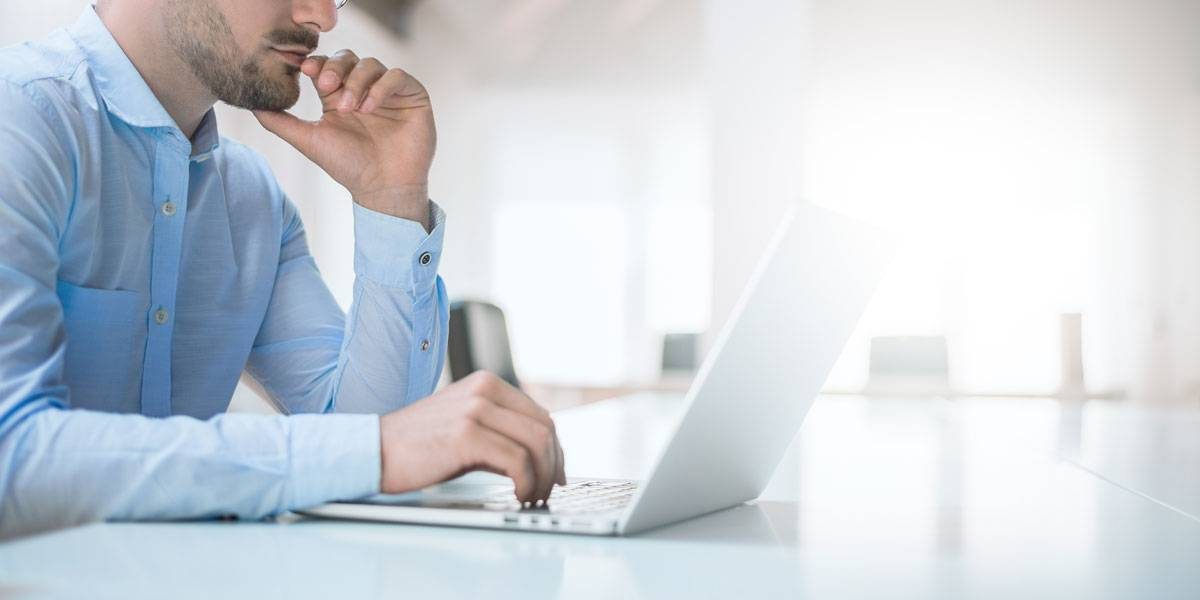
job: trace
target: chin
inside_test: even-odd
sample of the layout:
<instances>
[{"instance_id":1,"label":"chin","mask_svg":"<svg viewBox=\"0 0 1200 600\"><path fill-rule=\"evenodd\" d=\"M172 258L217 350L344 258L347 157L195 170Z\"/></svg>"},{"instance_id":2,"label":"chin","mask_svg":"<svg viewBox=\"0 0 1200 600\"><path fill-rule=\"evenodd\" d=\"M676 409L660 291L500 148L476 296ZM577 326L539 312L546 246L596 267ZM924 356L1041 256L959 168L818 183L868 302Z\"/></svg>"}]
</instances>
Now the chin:
<instances>
[{"instance_id":1,"label":"chin","mask_svg":"<svg viewBox=\"0 0 1200 600\"><path fill-rule=\"evenodd\" d=\"M276 111L289 109L297 103L300 96L299 69L287 64L280 66L258 62L249 62L244 65L238 78L225 88L226 94L216 94L224 103L250 110L259 110Z\"/></svg>"},{"instance_id":2,"label":"chin","mask_svg":"<svg viewBox=\"0 0 1200 600\"><path fill-rule=\"evenodd\" d=\"M275 103L278 107L273 110L283 110L290 109L298 103L300 96L300 89L297 81L293 79L285 86L281 86L279 89L280 94L274 98L278 101Z\"/></svg>"},{"instance_id":3,"label":"chin","mask_svg":"<svg viewBox=\"0 0 1200 600\"><path fill-rule=\"evenodd\" d=\"M258 110L277 111L289 109L298 102L300 95L298 77L285 75L257 80L246 84L236 101L223 99L226 103L250 110Z\"/></svg>"},{"instance_id":4,"label":"chin","mask_svg":"<svg viewBox=\"0 0 1200 600\"><path fill-rule=\"evenodd\" d=\"M301 94L299 81L300 70L290 65L284 65L282 72L275 72L267 71L268 75L260 84L260 88L265 99L269 99L274 108L267 110L282 110L290 108L298 102Z\"/></svg>"}]
</instances>

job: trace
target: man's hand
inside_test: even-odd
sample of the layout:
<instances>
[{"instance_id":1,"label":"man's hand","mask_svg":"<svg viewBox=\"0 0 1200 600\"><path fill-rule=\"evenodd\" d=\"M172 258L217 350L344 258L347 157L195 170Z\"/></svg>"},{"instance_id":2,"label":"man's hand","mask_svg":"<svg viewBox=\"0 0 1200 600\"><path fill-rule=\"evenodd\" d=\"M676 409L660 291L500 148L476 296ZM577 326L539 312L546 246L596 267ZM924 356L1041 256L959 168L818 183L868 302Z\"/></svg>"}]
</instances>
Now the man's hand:
<instances>
[{"instance_id":1,"label":"man's hand","mask_svg":"<svg viewBox=\"0 0 1200 600\"><path fill-rule=\"evenodd\" d=\"M302 120L286 112L255 111L255 115L263 126L292 145L350 191L355 201L366 208L419 222L429 230L428 175L436 145L436 131L429 95L418 81L400 69L388 69L375 58L361 59L349 50L342 50L329 57L311 56L302 63L300 71L311 79L322 101L323 115L315 122Z\"/></svg>"},{"instance_id":2,"label":"man's hand","mask_svg":"<svg viewBox=\"0 0 1200 600\"><path fill-rule=\"evenodd\" d=\"M507 476L513 480L518 501L529 502L548 499L554 483L566 485L563 456L550 415L521 392L493 374L480 371L448 386L432 396L403 409L381 417L382 492L400 493L419 489L476 470L483 470Z\"/></svg>"}]
</instances>

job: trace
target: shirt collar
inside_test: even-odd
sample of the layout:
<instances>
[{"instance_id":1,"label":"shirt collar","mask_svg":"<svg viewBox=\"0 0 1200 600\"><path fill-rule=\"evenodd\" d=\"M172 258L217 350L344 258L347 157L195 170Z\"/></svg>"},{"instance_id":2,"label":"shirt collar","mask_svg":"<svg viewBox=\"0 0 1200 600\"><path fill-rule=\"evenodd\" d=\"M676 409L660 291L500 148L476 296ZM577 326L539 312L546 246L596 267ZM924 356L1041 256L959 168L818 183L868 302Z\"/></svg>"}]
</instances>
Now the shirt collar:
<instances>
[{"instance_id":1,"label":"shirt collar","mask_svg":"<svg viewBox=\"0 0 1200 600\"><path fill-rule=\"evenodd\" d=\"M146 128L163 127L178 130L178 126L165 109L96 13L93 6L88 5L75 23L68 29L68 33L85 54L92 74L110 112L131 125ZM215 112L210 109L193 135L191 159L198 161L206 160L219 145L219 136L216 126Z\"/></svg>"},{"instance_id":2,"label":"shirt collar","mask_svg":"<svg viewBox=\"0 0 1200 600\"><path fill-rule=\"evenodd\" d=\"M92 6L87 6L77 21L68 32L85 54L92 74L108 107L109 111L128 123L137 127L178 127L160 103L96 13Z\"/></svg>"},{"instance_id":3,"label":"shirt collar","mask_svg":"<svg viewBox=\"0 0 1200 600\"><path fill-rule=\"evenodd\" d=\"M209 159L214 151L219 147L220 141L215 110L211 108L205 115L192 138L192 150L190 160L197 162L203 162Z\"/></svg>"}]
</instances>

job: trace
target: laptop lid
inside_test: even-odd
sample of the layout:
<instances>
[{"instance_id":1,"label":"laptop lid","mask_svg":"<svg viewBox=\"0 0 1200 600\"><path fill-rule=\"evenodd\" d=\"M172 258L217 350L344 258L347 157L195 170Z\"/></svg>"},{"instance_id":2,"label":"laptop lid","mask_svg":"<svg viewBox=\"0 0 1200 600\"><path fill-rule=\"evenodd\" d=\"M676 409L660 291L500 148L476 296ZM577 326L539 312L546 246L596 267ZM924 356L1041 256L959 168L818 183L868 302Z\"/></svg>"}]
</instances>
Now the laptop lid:
<instances>
[{"instance_id":1,"label":"laptop lid","mask_svg":"<svg viewBox=\"0 0 1200 600\"><path fill-rule=\"evenodd\" d=\"M691 386L679 424L634 499L621 524L622 533L631 533L732 506L761 495L877 287L894 245L881 232L852 219L811 205L796 205L788 211Z\"/></svg>"}]
</instances>

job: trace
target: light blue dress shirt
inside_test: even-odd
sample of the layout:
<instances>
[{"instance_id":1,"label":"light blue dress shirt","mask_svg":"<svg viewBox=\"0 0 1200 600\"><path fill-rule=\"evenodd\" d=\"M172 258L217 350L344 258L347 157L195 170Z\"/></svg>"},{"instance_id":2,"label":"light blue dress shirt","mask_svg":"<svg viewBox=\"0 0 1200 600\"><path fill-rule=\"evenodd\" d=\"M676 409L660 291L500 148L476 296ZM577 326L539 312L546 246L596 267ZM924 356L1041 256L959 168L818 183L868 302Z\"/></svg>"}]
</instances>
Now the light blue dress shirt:
<instances>
[{"instance_id":1,"label":"light blue dress shirt","mask_svg":"<svg viewBox=\"0 0 1200 600\"><path fill-rule=\"evenodd\" d=\"M431 394L442 368L448 317L445 289L438 275L445 215L431 203L433 229L354 205L356 282L348 319L327 289L309 252L299 215L259 155L232 140L220 138L211 111L190 141L181 133L90 6L74 25L41 42L0 49L0 536L99 519L174 519L229 514L255 518L334 499L368 495L380 490L379 415ZM223 414L243 370L256 379L286 416Z\"/></svg>"}]
</instances>

